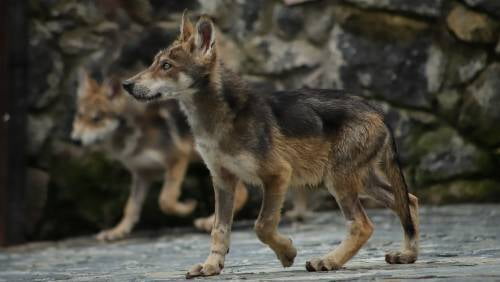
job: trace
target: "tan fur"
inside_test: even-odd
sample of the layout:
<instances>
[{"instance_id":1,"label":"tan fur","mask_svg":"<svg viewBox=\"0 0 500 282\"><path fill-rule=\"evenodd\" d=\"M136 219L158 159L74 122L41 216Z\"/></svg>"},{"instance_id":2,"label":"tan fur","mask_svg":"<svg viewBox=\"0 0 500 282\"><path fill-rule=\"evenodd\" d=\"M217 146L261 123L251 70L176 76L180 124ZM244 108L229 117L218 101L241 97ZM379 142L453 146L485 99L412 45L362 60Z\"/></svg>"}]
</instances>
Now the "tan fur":
<instances>
[{"instance_id":1,"label":"tan fur","mask_svg":"<svg viewBox=\"0 0 500 282\"><path fill-rule=\"evenodd\" d=\"M113 228L101 232L96 236L100 240L115 240L123 238L128 235L139 220L142 207L150 184L154 181L163 179L163 186L158 199L160 208L164 213L181 216L186 216L192 213L197 203L193 200L179 202L182 184L189 162L198 161L199 157L194 151L192 136L179 136L169 111L172 107L176 107L174 102L167 103L163 106L153 105L148 106L137 103L127 96L121 93L112 93L112 89L108 83L99 84L86 73L82 73L77 100L77 113L73 123L72 138L90 146L95 150L99 150L120 161L130 172L132 176L131 190L120 222ZM168 146L162 143L163 131L151 121L161 118L167 123L171 129L168 133L172 139L172 143ZM237 212L244 206L248 194L245 187L241 184L237 188L235 212ZM131 128L113 128L108 132L102 129L108 123L115 123L114 116L124 116ZM201 230L210 232L212 228L214 215L207 218L195 220L195 222L203 221L203 224L194 224Z\"/></svg>"},{"instance_id":2,"label":"tan fur","mask_svg":"<svg viewBox=\"0 0 500 282\"><path fill-rule=\"evenodd\" d=\"M204 263L196 265L189 270L186 277L218 275L224 266L225 255L229 250L233 203L237 184L241 181L262 187L263 197L260 213L255 223L255 230L259 239L273 250L284 267L292 266L297 252L290 239L280 233L278 229L284 198L289 187L315 186L323 183L335 198L342 211L347 222L347 235L340 245L320 258L314 258L306 263L307 271L325 271L338 269L356 254L373 233L373 226L366 214L359 199L360 195L368 195L380 201L397 213L401 220L405 233L405 245L402 251L386 254L387 263L413 263L418 256L418 212L417 199L407 192L406 184L397 160L397 153L391 133L380 112L374 107L358 97L340 96L338 92L326 90L303 90L275 93L268 97L249 91L238 77L226 69L218 56L213 25L208 17L202 15L194 28L184 15L181 37L168 48L159 53L149 68L124 82L124 86L131 95L142 101L177 99L187 116L195 138L196 147L211 173L216 197L215 217L210 254ZM151 81L152 76L157 77L158 81ZM384 176L389 184L383 183ZM180 74L187 76L180 80Z\"/></svg>"}]
</instances>

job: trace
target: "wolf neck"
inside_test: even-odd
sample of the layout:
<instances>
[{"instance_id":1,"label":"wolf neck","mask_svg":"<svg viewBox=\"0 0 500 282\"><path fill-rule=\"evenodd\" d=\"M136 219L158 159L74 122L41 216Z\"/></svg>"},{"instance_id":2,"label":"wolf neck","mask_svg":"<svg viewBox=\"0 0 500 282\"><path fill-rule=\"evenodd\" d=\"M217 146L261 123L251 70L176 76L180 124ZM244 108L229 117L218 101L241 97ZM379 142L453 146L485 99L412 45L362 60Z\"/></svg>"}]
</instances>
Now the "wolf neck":
<instances>
[{"instance_id":1,"label":"wolf neck","mask_svg":"<svg viewBox=\"0 0 500 282\"><path fill-rule=\"evenodd\" d=\"M244 83L238 76L227 69L221 63L217 63L211 73L200 84L199 90L191 97L187 100L181 100L180 103L188 118L192 130L195 137L214 137L231 131L233 127L233 122L237 117L242 108L244 108L250 94Z\"/></svg>"}]
</instances>

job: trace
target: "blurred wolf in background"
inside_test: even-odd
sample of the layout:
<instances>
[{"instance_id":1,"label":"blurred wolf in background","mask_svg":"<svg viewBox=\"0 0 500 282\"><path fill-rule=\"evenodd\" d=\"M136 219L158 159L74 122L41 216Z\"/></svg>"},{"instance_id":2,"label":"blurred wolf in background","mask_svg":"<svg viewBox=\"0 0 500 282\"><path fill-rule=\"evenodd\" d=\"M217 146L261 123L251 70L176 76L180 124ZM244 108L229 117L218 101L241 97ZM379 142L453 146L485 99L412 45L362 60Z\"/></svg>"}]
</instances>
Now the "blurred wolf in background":
<instances>
[{"instance_id":1,"label":"blurred wolf in background","mask_svg":"<svg viewBox=\"0 0 500 282\"><path fill-rule=\"evenodd\" d=\"M298 252L290 239L277 231L287 188L324 185L335 198L347 221L347 236L338 247L319 258L314 258L306 263L307 271L326 271L339 269L358 252L373 233L373 225L361 205L360 196L369 196L396 212L403 226L405 243L402 250L387 253L385 258L388 263L414 263L418 255L418 199L409 193L400 167L393 137L380 110L363 99L340 90L310 89L264 93L252 91L238 76L226 68L219 56L214 25L209 17L202 16L194 26L184 14L182 21L180 37L167 48L158 53L149 67L123 83L124 88L136 99L143 102L177 99L186 114L194 136L197 149L210 171L214 186L216 205L215 221L212 232L211 251L206 261L191 268L185 277L218 275L223 269L226 255L229 251L233 204L237 184L243 181L263 188L262 207L254 228L258 238L272 249L284 267L291 267Z\"/></svg>"},{"instance_id":2,"label":"blurred wolf in background","mask_svg":"<svg viewBox=\"0 0 500 282\"><path fill-rule=\"evenodd\" d=\"M159 198L159 206L164 213L181 216L186 216L192 213L196 206L195 200L189 200L183 203L178 201L181 191L181 187L189 162L199 158L193 149L193 139L184 116L175 101L148 105L138 103L123 93L121 85L118 79L112 78L100 83L87 72L82 70L80 75L77 93L77 111L73 124L71 136L73 140L91 148L102 151L111 158L118 160L128 169L132 176L132 182L130 188L130 194L121 220L115 227L103 231L96 236L100 240L113 240L120 239L129 234L139 219L142 206L151 182L158 180L163 180L163 185ZM243 206L247 198L247 190L241 184L238 188L238 195L235 199L235 208L237 212ZM209 217L197 219L195 223L198 228L210 232L214 216Z\"/></svg>"}]
</instances>

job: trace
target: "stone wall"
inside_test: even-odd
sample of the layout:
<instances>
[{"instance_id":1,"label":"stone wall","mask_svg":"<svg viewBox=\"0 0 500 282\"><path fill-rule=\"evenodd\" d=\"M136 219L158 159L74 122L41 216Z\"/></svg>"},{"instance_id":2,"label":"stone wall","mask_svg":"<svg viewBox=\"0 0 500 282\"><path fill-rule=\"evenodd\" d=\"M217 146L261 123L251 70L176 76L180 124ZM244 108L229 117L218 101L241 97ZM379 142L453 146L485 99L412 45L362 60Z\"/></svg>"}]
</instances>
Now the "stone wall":
<instances>
[{"instance_id":1,"label":"stone wall","mask_svg":"<svg viewBox=\"0 0 500 282\"><path fill-rule=\"evenodd\" d=\"M249 0L164 1L118 0L88 1L66 0L32 0L31 5L30 75L29 151L30 180L28 214L32 215L30 229L33 238L51 238L65 236L74 232L91 232L116 221L127 194L127 177L120 165L105 160L99 155L76 156L82 153L68 143L74 105L76 72L79 67L90 63L100 65L106 71L121 70L134 71L149 63L156 51L165 46L177 36L180 14L187 7L193 17L205 12L213 17L220 29L219 44L226 61L262 91L305 87L344 88L382 103L389 122L395 133L406 175L412 190L421 197L423 203L480 202L500 201L500 109L500 43L499 38L500 4L493 0L382 0L307 1ZM186 185L188 197L202 198L211 197L207 173L200 167L190 172ZM153 191L150 202L152 226L166 221L157 209ZM197 216L211 211L209 202L197 210ZM171 220L172 224L189 224L190 220ZM252 214L255 206L250 206L246 214ZM304 2L294 5L284 3Z\"/></svg>"}]
</instances>

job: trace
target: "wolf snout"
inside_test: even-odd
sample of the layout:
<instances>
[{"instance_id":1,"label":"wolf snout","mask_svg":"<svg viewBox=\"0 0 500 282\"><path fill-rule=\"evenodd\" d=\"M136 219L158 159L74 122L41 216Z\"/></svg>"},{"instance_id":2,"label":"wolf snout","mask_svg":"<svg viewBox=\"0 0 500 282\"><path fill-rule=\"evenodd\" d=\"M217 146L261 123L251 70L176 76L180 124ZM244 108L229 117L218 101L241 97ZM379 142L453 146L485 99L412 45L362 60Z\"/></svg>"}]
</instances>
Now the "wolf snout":
<instances>
[{"instance_id":1,"label":"wolf snout","mask_svg":"<svg viewBox=\"0 0 500 282\"><path fill-rule=\"evenodd\" d=\"M122 82L122 87L130 94L132 94L133 89L134 85L134 82L133 82L129 80L126 80Z\"/></svg>"}]
</instances>

